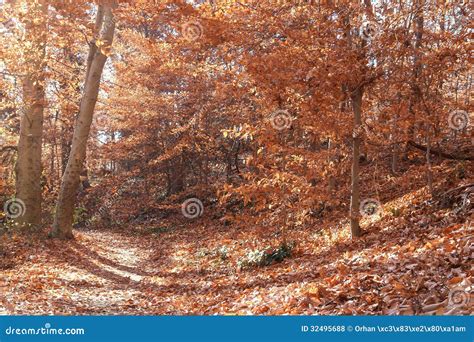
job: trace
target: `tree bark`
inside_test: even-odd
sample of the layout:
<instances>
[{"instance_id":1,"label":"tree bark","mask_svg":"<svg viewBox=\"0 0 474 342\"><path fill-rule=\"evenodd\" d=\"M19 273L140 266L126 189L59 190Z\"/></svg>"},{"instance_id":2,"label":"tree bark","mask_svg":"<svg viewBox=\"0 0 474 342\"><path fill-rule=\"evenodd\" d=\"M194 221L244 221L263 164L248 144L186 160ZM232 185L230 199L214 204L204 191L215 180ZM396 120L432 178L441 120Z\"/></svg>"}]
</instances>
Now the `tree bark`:
<instances>
[{"instance_id":1,"label":"tree bark","mask_svg":"<svg viewBox=\"0 0 474 342\"><path fill-rule=\"evenodd\" d=\"M98 18L96 24L99 23L101 28L100 40L101 44L98 50L96 43L91 44L90 48L94 53L86 72L85 88L75 126L71 150L63 177L53 225L52 236L63 239L68 239L73 238L72 229L74 210L75 203L80 181L80 176L86 156L86 148L92 122L94 110L97 101L102 73L107 57L104 53L109 50L112 44L115 27L113 12L114 3L107 1L99 9L97 15L103 16L103 20Z\"/></svg>"},{"instance_id":2,"label":"tree bark","mask_svg":"<svg viewBox=\"0 0 474 342\"><path fill-rule=\"evenodd\" d=\"M431 154L431 140L430 131L430 127L428 124L427 133L427 145L426 154L427 172L426 170L427 176L427 183L430 194L433 199L434 194L433 183L433 175L432 171Z\"/></svg>"},{"instance_id":3,"label":"tree bark","mask_svg":"<svg viewBox=\"0 0 474 342\"><path fill-rule=\"evenodd\" d=\"M416 109L421 97L421 90L419 82L419 78L421 74L422 68L420 60L421 56L420 51L422 44L424 26L423 7L424 5L423 0L416 0L413 2L414 20L414 24L415 38L413 60L413 73L411 85L412 95L409 103L410 123L407 134L408 136L408 140L415 140L416 132L415 121L416 123ZM406 146L405 153L405 158L408 159L408 146Z\"/></svg>"},{"instance_id":4,"label":"tree bark","mask_svg":"<svg viewBox=\"0 0 474 342\"><path fill-rule=\"evenodd\" d=\"M362 108L363 86L364 85L360 84L356 86L349 85L348 88L350 92L354 121L352 136L353 142L352 168L351 173L351 190L350 211L351 237L360 237L362 233L360 228L359 219L360 215L359 211L360 203L360 152L362 128ZM352 39L350 20L349 16L347 14L343 19L348 44L347 45L352 48L355 45ZM358 56L360 60L365 59L364 51L365 43L363 39L359 47L362 53ZM365 0L364 3L370 14L371 12L370 1Z\"/></svg>"},{"instance_id":5,"label":"tree bark","mask_svg":"<svg viewBox=\"0 0 474 342\"><path fill-rule=\"evenodd\" d=\"M18 159L15 167L16 177L16 198L24 202L25 206L24 214L15 219L19 224L34 227L41 225L41 212L42 194L41 183L42 165L41 161L42 151L42 138L45 94L44 87L44 67L47 27L47 14L48 6L47 1L43 0L31 4L28 12L38 20L31 18L26 23L26 36L31 48L26 51L26 63L28 70L22 84L23 92L24 111L20 120L20 136L18 146Z\"/></svg>"},{"instance_id":6,"label":"tree bark","mask_svg":"<svg viewBox=\"0 0 474 342\"><path fill-rule=\"evenodd\" d=\"M359 223L360 190L360 186L359 183L360 179L359 175L360 171L360 154L361 136L360 138L362 119L361 121L362 102L363 90L359 87L352 92L351 97L354 116L353 148L353 155L351 181L351 194L350 211L351 233L352 237L357 237L361 236L361 231Z\"/></svg>"}]
</instances>

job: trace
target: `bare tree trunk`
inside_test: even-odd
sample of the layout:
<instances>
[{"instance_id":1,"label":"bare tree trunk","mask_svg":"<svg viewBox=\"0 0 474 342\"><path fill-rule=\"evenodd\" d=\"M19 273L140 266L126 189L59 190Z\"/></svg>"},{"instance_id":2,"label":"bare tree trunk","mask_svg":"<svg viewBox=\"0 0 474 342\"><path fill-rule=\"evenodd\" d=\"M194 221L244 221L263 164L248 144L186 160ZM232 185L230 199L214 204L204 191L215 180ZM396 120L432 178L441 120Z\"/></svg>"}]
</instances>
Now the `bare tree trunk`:
<instances>
[{"instance_id":1,"label":"bare tree trunk","mask_svg":"<svg viewBox=\"0 0 474 342\"><path fill-rule=\"evenodd\" d=\"M99 50L95 43L90 45L90 49L93 50L93 56L90 63L87 67L84 93L81 102L78 116L76 121L71 150L63 177L53 225L52 236L64 239L68 239L73 238L72 229L74 209L81 174L86 156L86 148L92 122L94 110L99 92L100 82L103 70L107 57L105 53L109 50L112 44L115 27L114 19L112 9L116 5L106 1L99 9L97 14L96 29L101 30L100 39L102 44Z\"/></svg>"},{"instance_id":2,"label":"bare tree trunk","mask_svg":"<svg viewBox=\"0 0 474 342\"><path fill-rule=\"evenodd\" d=\"M427 176L427 181L428 187L431 197L435 196L434 195L433 184L433 177L431 159L431 134L430 125L428 125L427 130L427 145L426 154L427 172L426 170Z\"/></svg>"},{"instance_id":3,"label":"bare tree trunk","mask_svg":"<svg viewBox=\"0 0 474 342\"><path fill-rule=\"evenodd\" d=\"M334 171L332 167L331 172L331 173L329 176L329 190L330 192L334 192L336 189L336 178L334 175ZM328 151L328 157L327 161L329 165L330 161L331 158L333 154L334 156L335 154L335 150L333 153L332 150L333 148L331 139L329 136L328 141L327 149Z\"/></svg>"},{"instance_id":4,"label":"bare tree trunk","mask_svg":"<svg viewBox=\"0 0 474 342\"><path fill-rule=\"evenodd\" d=\"M18 217L17 222L22 225L30 225L37 228L41 223L41 211L42 195L41 182L42 166L41 162L42 150L42 136L45 93L44 88L44 65L47 27L46 29L48 5L46 1L42 0L31 4L28 13L39 20L28 20L26 26L26 35L30 48L25 54L28 72L23 81L23 95L24 111L21 116L20 125L20 136L18 146L18 157L15 169L16 173L16 198L24 202L24 215Z\"/></svg>"},{"instance_id":5,"label":"bare tree trunk","mask_svg":"<svg viewBox=\"0 0 474 342\"><path fill-rule=\"evenodd\" d=\"M400 112L402 99L401 98L401 94L402 93L398 92L397 97L398 107L398 111L394 115L392 120L391 129L390 140L392 145L391 166L391 170L392 174L396 174L398 170L398 156L399 150L397 142L396 142L398 138L398 119L399 117L398 113L399 112Z\"/></svg>"},{"instance_id":6,"label":"bare tree trunk","mask_svg":"<svg viewBox=\"0 0 474 342\"><path fill-rule=\"evenodd\" d=\"M416 104L420 103L422 95L422 91L420 87L419 77L421 76L422 68L420 48L421 49L424 30L424 16L423 12L424 4L424 0L415 0L416 9L414 21L415 21L415 43L414 66L413 72L414 74L414 78L412 86L413 96L413 102ZM426 139L427 143L426 158L427 170L426 168L427 184L431 197L433 197L433 175L430 155L431 153L431 124L429 121L426 125ZM414 137L409 137L414 141Z\"/></svg>"},{"instance_id":7,"label":"bare tree trunk","mask_svg":"<svg viewBox=\"0 0 474 342\"><path fill-rule=\"evenodd\" d=\"M360 189L359 184L360 157L361 133L361 126L362 122L361 117L363 91L359 86L351 95L354 117L353 147L352 175L350 211L351 233L352 237L358 237L361 235L361 231L359 223Z\"/></svg>"},{"instance_id":8,"label":"bare tree trunk","mask_svg":"<svg viewBox=\"0 0 474 342\"><path fill-rule=\"evenodd\" d=\"M398 146L393 142L394 140L392 135L392 142L393 146L392 147L391 166L391 170L392 174L396 174L398 169ZM392 128L394 132L394 130L396 129Z\"/></svg>"},{"instance_id":9,"label":"bare tree trunk","mask_svg":"<svg viewBox=\"0 0 474 342\"><path fill-rule=\"evenodd\" d=\"M359 222L360 212L359 214L360 200L360 152L362 128L362 105L363 89L361 85L355 87L349 86L354 118L353 137L353 152L351 176L351 191L350 212L351 234L352 237L357 237L361 236L361 231ZM352 37L349 16L345 16L344 20L346 34L349 48L355 46ZM364 0L365 5L370 11L370 1ZM363 40L360 47L361 51L365 48L365 44ZM362 53L359 57L363 57Z\"/></svg>"},{"instance_id":10,"label":"bare tree trunk","mask_svg":"<svg viewBox=\"0 0 474 342\"><path fill-rule=\"evenodd\" d=\"M183 155L177 157L170 162L170 167L168 171L169 173L168 191L168 195L176 194L184 190L184 186L185 164L183 160Z\"/></svg>"},{"instance_id":11,"label":"bare tree trunk","mask_svg":"<svg viewBox=\"0 0 474 342\"><path fill-rule=\"evenodd\" d=\"M424 0L415 0L413 4L414 18L415 42L413 60L413 78L411 86L412 90L412 97L409 104L410 121L410 125L408 128L408 140L412 140L415 141L416 132L416 128L414 124L416 115L416 107L420 100L421 94L420 86L418 82L422 69L420 62L421 57L420 50L422 45L424 21L423 12ZM408 146L406 146L405 154L405 158L408 159Z\"/></svg>"}]
</instances>

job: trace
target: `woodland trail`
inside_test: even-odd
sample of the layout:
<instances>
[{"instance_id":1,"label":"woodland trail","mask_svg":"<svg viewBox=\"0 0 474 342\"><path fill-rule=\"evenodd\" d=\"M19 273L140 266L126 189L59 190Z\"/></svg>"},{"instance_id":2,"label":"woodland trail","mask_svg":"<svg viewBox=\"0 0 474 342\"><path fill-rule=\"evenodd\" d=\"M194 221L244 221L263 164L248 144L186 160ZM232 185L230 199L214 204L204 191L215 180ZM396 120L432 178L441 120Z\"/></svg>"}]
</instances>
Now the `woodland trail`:
<instances>
[{"instance_id":1,"label":"woodland trail","mask_svg":"<svg viewBox=\"0 0 474 342\"><path fill-rule=\"evenodd\" d=\"M355 243L335 235L332 241L316 232L296 231L293 237L300 237L301 248L282 262L256 269L239 270L235 263L242 241L239 234L246 234L238 229L212 227L205 223L201 226L183 227L157 234L146 233L132 234L124 230L81 230L75 232L75 240L65 244L60 241L47 239L29 250L29 254L17 255L17 264L0 272L0 287L3 293L0 314L88 314L127 315L150 314L363 314L422 314L469 313L469 307L450 305L448 295L453 289L470 286L469 268L458 265L469 265L472 249L472 225L455 224L447 228L433 226L429 229L415 222L410 228L385 227L382 232L376 227ZM229 248L229 255L224 258L220 251L223 244ZM321 245L322 240L330 241L326 246Z\"/></svg>"},{"instance_id":2,"label":"woodland trail","mask_svg":"<svg viewBox=\"0 0 474 342\"><path fill-rule=\"evenodd\" d=\"M139 287L147 281L153 282L153 277L149 276L147 272L146 262L151 253L143 244L143 240L107 231L88 231L76 233L76 240L68 244L66 248L58 247L55 251L52 245L45 246L51 253L42 252L34 256L30 256L16 279L15 293L20 292L24 289L34 289L31 297L25 294L21 304L16 300L15 311L32 313L32 304L36 305L36 310L51 313L71 314L130 313L127 309L132 307L132 299L141 293Z\"/></svg>"}]
</instances>

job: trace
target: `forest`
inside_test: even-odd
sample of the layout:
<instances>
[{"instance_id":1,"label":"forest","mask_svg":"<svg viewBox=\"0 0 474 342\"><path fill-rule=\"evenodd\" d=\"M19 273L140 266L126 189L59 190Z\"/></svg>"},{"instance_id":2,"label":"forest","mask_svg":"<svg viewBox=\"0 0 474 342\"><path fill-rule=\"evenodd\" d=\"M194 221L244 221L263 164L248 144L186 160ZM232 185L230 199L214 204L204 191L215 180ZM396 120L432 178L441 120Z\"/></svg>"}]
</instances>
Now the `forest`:
<instances>
[{"instance_id":1,"label":"forest","mask_svg":"<svg viewBox=\"0 0 474 342\"><path fill-rule=\"evenodd\" d=\"M473 81L472 1L457 0L0 0L0 283L0 315L474 315L474 155L472 87Z\"/></svg>"}]
</instances>

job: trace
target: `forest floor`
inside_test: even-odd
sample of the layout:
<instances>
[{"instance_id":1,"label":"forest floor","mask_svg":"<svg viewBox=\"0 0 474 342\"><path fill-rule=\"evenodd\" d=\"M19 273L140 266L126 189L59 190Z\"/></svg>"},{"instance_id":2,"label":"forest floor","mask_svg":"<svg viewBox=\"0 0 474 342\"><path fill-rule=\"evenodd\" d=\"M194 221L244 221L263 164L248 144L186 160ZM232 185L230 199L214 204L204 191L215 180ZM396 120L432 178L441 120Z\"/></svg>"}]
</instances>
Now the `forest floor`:
<instances>
[{"instance_id":1,"label":"forest floor","mask_svg":"<svg viewBox=\"0 0 474 342\"><path fill-rule=\"evenodd\" d=\"M253 270L233 270L224 259L198 247L207 245L205 239L192 244L185 242L204 236L203 231L171 234L157 239L141 235L135 236L122 232L90 230L76 233L76 240L66 245L56 241L45 240L43 245L23 256L24 260L12 269L5 270L1 282L4 292L2 314L369 314L373 313L394 314L420 314L473 313L467 304L474 298L450 298L450 292L466 288L472 283L472 269L467 268L472 257L473 225L456 224L446 228L429 228L415 225L411 230L372 231L356 242L342 241L326 249L296 255L279 263Z\"/></svg>"},{"instance_id":2,"label":"forest floor","mask_svg":"<svg viewBox=\"0 0 474 342\"><path fill-rule=\"evenodd\" d=\"M461 215L453 215L452 208L440 209L432 204L424 188L417 192L398 197L384 206L391 209L362 222L365 234L360 238L351 241L347 221L324 222L319 229L305 227L286 232L288 240L296 240L297 244L290 257L267 266L242 268L241 260L256 247L275 246L271 241L281 241L281 232L265 233L267 240L252 227L219 225L209 217L172 226L87 229L75 230L75 240L66 242L36 237L27 238L23 235L10 234L0 265L0 314L131 314L224 314L228 315L267 314L473 314L474 300L473 284L474 230L471 210Z\"/></svg>"}]
</instances>

